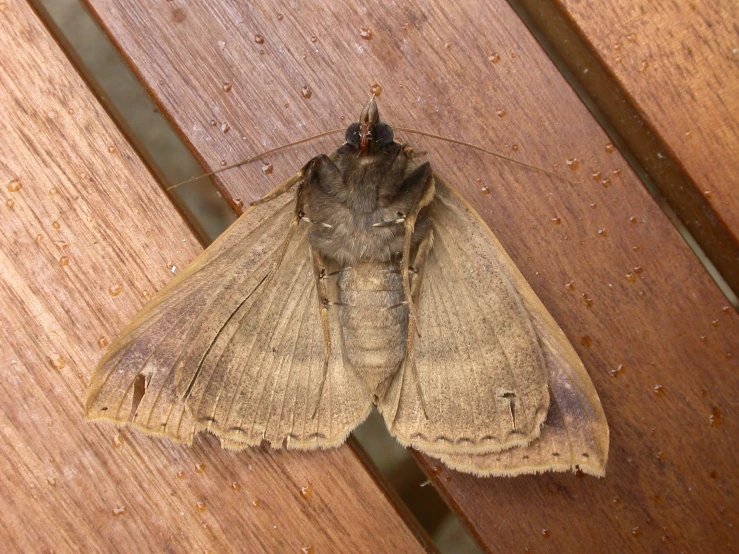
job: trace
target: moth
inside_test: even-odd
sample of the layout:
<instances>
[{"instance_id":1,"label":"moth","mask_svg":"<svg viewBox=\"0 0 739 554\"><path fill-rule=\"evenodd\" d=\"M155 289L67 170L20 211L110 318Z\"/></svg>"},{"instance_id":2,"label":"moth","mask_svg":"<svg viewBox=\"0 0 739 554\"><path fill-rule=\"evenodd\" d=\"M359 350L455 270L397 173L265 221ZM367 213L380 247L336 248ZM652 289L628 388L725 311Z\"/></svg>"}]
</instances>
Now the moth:
<instances>
[{"instance_id":1,"label":"moth","mask_svg":"<svg viewBox=\"0 0 739 554\"><path fill-rule=\"evenodd\" d=\"M502 476L577 469L596 476L605 475L609 430L597 393L576 352L488 227L468 205L409 145L395 141L393 127L381 121L374 96L346 132L346 142L330 155L320 155L254 205L216 241L154 297L113 342L91 378L86 399L86 418L107 420L187 444L203 429L217 436L225 449L239 450L266 442L275 448L307 450L340 446L376 405L392 435L404 446L415 448L454 469L480 476Z\"/></svg>"}]
</instances>

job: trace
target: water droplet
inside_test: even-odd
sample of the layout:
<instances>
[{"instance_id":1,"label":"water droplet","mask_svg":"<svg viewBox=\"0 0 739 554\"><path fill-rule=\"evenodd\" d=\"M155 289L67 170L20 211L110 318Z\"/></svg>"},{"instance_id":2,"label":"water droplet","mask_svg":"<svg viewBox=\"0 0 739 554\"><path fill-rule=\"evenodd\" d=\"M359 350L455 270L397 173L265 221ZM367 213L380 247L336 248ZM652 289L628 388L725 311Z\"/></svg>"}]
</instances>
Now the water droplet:
<instances>
[{"instance_id":1,"label":"water droplet","mask_svg":"<svg viewBox=\"0 0 739 554\"><path fill-rule=\"evenodd\" d=\"M63 267L68 265L70 261L69 257L67 256L61 256L59 260L59 265Z\"/></svg>"},{"instance_id":2,"label":"water droplet","mask_svg":"<svg viewBox=\"0 0 739 554\"><path fill-rule=\"evenodd\" d=\"M311 37L311 41L312 43L316 43L318 39L316 35L312 35Z\"/></svg>"},{"instance_id":3,"label":"water droplet","mask_svg":"<svg viewBox=\"0 0 739 554\"><path fill-rule=\"evenodd\" d=\"M605 151L608 153L612 153L615 151L615 147L614 144L609 142L605 146Z\"/></svg>"},{"instance_id":4,"label":"water droplet","mask_svg":"<svg viewBox=\"0 0 739 554\"><path fill-rule=\"evenodd\" d=\"M209 122L210 126L215 127L217 125L217 121L214 119L210 119Z\"/></svg>"},{"instance_id":5,"label":"water droplet","mask_svg":"<svg viewBox=\"0 0 739 554\"><path fill-rule=\"evenodd\" d=\"M179 479L184 479L186 475L184 471L182 470L181 470L176 473L176 477Z\"/></svg>"},{"instance_id":6,"label":"water droplet","mask_svg":"<svg viewBox=\"0 0 739 554\"><path fill-rule=\"evenodd\" d=\"M622 501L621 501L620 497L615 497L612 501L613 505L616 506L620 505Z\"/></svg>"},{"instance_id":7,"label":"water droplet","mask_svg":"<svg viewBox=\"0 0 739 554\"><path fill-rule=\"evenodd\" d=\"M604 229L599 229L598 228L597 233L600 238L605 238L607 235L607 231Z\"/></svg>"},{"instance_id":8,"label":"water droplet","mask_svg":"<svg viewBox=\"0 0 739 554\"><path fill-rule=\"evenodd\" d=\"M116 433L113 437L112 441L113 445L117 448L121 448L124 445L125 441L123 437L120 433Z\"/></svg>"},{"instance_id":9,"label":"water droplet","mask_svg":"<svg viewBox=\"0 0 739 554\"><path fill-rule=\"evenodd\" d=\"M313 493L312 484L309 482L307 486L302 487L300 491L300 495L305 501L311 500Z\"/></svg>"},{"instance_id":10,"label":"water droplet","mask_svg":"<svg viewBox=\"0 0 739 554\"><path fill-rule=\"evenodd\" d=\"M227 122L223 122L220 127L221 132L224 133L224 134L229 132L230 130L230 126Z\"/></svg>"},{"instance_id":11,"label":"water droplet","mask_svg":"<svg viewBox=\"0 0 739 554\"><path fill-rule=\"evenodd\" d=\"M620 169L617 168L613 170L612 173L615 176L621 176L622 172Z\"/></svg>"},{"instance_id":12,"label":"water droplet","mask_svg":"<svg viewBox=\"0 0 739 554\"><path fill-rule=\"evenodd\" d=\"M712 409L712 413L709 416L709 420L711 427L718 428L722 425L722 413L720 409L716 407Z\"/></svg>"},{"instance_id":13,"label":"water droplet","mask_svg":"<svg viewBox=\"0 0 739 554\"><path fill-rule=\"evenodd\" d=\"M693 138L692 137L692 133L691 131L687 131L684 133L684 137L687 139Z\"/></svg>"},{"instance_id":14,"label":"water droplet","mask_svg":"<svg viewBox=\"0 0 739 554\"><path fill-rule=\"evenodd\" d=\"M583 293L581 296L586 305L587 308L591 308L593 305L593 300L587 294Z\"/></svg>"},{"instance_id":15,"label":"water droplet","mask_svg":"<svg viewBox=\"0 0 739 554\"><path fill-rule=\"evenodd\" d=\"M445 42L445 44L444 45L446 49L451 49L452 45L452 43L450 42Z\"/></svg>"},{"instance_id":16,"label":"water droplet","mask_svg":"<svg viewBox=\"0 0 739 554\"><path fill-rule=\"evenodd\" d=\"M592 178L597 181L600 181L602 178L602 173L599 171L595 171L597 172L592 173Z\"/></svg>"},{"instance_id":17,"label":"water droplet","mask_svg":"<svg viewBox=\"0 0 739 554\"><path fill-rule=\"evenodd\" d=\"M667 535L662 535L660 539L660 542L663 544L667 544L669 541L669 536Z\"/></svg>"},{"instance_id":18,"label":"water droplet","mask_svg":"<svg viewBox=\"0 0 739 554\"><path fill-rule=\"evenodd\" d=\"M196 510L201 513L207 510L207 504L203 501L197 501L196 504Z\"/></svg>"},{"instance_id":19,"label":"water droplet","mask_svg":"<svg viewBox=\"0 0 739 554\"><path fill-rule=\"evenodd\" d=\"M51 486L56 486L57 482L55 478L52 476L51 476L46 479L47 483Z\"/></svg>"},{"instance_id":20,"label":"water droplet","mask_svg":"<svg viewBox=\"0 0 739 554\"><path fill-rule=\"evenodd\" d=\"M620 364L617 368L610 371L611 376L615 378L622 374L625 370L624 364Z\"/></svg>"},{"instance_id":21,"label":"water droplet","mask_svg":"<svg viewBox=\"0 0 739 554\"><path fill-rule=\"evenodd\" d=\"M22 184L19 179L14 179L7 184L7 190L10 192L17 192L21 190L22 188Z\"/></svg>"},{"instance_id":22,"label":"water droplet","mask_svg":"<svg viewBox=\"0 0 739 554\"><path fill-rule=\"evenodd\" d=\"M518 152L519 150L520 149L518 144L513 144L511 148L513 149L511 150Z\"/></svg>"},{"instance_id":23,"label":"water droplet","mask_svg":"<svg viewBox=\"0 0 739 554\"><path fill-rule=\"evenodd\" d=\"M575 283L574 281L570 281L565 284L565 288L570 291L574 291L575 289Z\"/></svg>"},{"instance_id":24,"label":"water droplet","mask_svg":"<svg viewBox=\"0 0 739 554\"><path fill-rule=\"evenodd\" d=\"M715 328L718 328L720 324L719 320L717 319L711 321L711 325Z\"/></svg>"},{"instance_id":25,"label":"water droplet","mask_svg":"<svg viewBox=\"0 0 739 554\"><path fill-rule=\"evenodd\" d=\"M243 201L241 199L237 198L236 197L233 201L235 206L239 209L242 209L244 205Z\"/></svg>"},{"instance_id":26,"label":"water droplet","mask_svg":"<svg viewBox=\"0 0 739 554\"><path fill-rule=\"evenodd\" d=\"M496 112L498 116L498 117L502 118L506 116L506 114L505 110L501 109L500 109Z\"/></svg>"},{"instance_id":27,"label":"water droplet","mask_svg":"<svg viewBox=\"0 0 739 554\"><path fill-rule=\"evenodd\" d=\"M111 285L108 290L109 295L114 297L118 295L122 292L123 288L123 287L120 283L116 283L112 285Z\"/></svg>"},{"instance_id":28,"label":"water droplet","mask_svg":"<svg viewBox=\"0 0 739 554\"><path fill-rule=\"evenodd\" d=\"M733 353L731 352L727 352L725 355L726 358L728 359L732 359L733 357Z\"/></svg>"},{"instance_id":29,"label":"water droplet","mask_svg":"<svg viewBox=\"0 0 739 554\"><path fill-rule=\"evenodd\" d=\"M544 538L549 538L551 534L550 530L545 528L543 529L542 529L541 533Z\"/></svg>"},{"instance_id":30,"label":"water droplet","mask_svg":"<svg viewBox=\"0 0 739 554\"><path fill-rule=\"evenodd\" d=\"M315 554L315 550L314 547L311 546L301 547L301 553L304 554Z\"/></svg>"},{"instance_id":31,"label":"water droplet","mask_svg":"<svg viewBox=\"0 0 739 554\"><path fill-rule=\"evenodd\" d=\"M590 336L586 335L582 337L581 338L580 342L582 346L586 347L586 348L591 346L593 342L593 340Z\"/></svg>"},{"instance_id":32,"label":"water droplet","mask_svg":"<svg viewBox=\"0 0 739 554\"><path fill-rule=\"evenodd\" d=\"M407 32L410 27L410 25L409 23L405 23L402 25L402 29Z\"/></svg>"},{"instance_id":33,"label":"water droplet","mask_svg":"<svg viewBox=\"0 0 739 554\"><path fill-rule=\"evenodd\" d=\"M634 274L632 273L627 273L626 275L626 279L627 281L632 283L636 281L636 278Z\"/></svg>"},{"instance_id":34,"label":"water droplet","mask_svg":"<svg viewBox=\"0 0 739 554\"><path fill-rule=\"evenodd\" d=\"M561 223L561 218L559 217L556 217L552 218L552 223L555 225L560 225Z\"/></svg>"},{"instance_id":35,"label":"water droplet","mask_svg":"<svg viewBox=\"0 0 739 554\"><path fill-rule=\"evenodd\" d=\"M66 363L62 357L55 353L49 354L49 360L53 368L59 371L66 367Z\"/></svg>"},{"instance_id":36,"label":"water droplet","mask_svg":"<svg viewBox=\"0 0 739 554\"><path fill-rule=\"evenodd\" d=\"M57 221L53 221L52 223L52 227L56 230L59 230L61 226Z\"/></svg>"},{"instance_id":37,"label":"water droplet","mask_svg":"<svg viewBox=\"0 0 739 554\"><path fill-rule=\"evenodd\" d=\"M97 340L97 344L100 349L107 347L109 343L109 339L105 336L100 336Z\"/></svg>"},{"instance_id":38,"label":"water droplet","mask_svg":"<svg viewBox=\"0 0 739 554\"><path fill-rule=\"evenodd\" d=\"M490 195L491 194L491 190L489 187L485 186L484 185L481 189L482 194L486 195Z\"/></svg>"},{"instance_id":39,"label":"water droplet","mask_svg":"<svg viewBox=\"0 0 739 554\"><path fill-rule=\"evenodd\" d=\"M636 224L638 222L638 218L635 216L631 216L629 219L629 220L632 224Z\"/></svg>"},{"instance_id":40,"label":"water droplet","mask_svg":"<svg viewBox=\"0 0 739 554\"><path fill-rule=\"evenodd\" d=\"M664 387L663 385L655 385L653 391L654 389L654 393L659 396L664 396L665 392Z\"/></svg>"},{"instance_id":41,"label":"water droplet","mask_svg":"<svg viewBox=\"0 0 739 554\"><path fill-rule=\"evenodd\" d=\"M371 29L367 27L364 27L360 28L360 36L361 38L366 40L370 40L373 38L373 34Z\"/></svg>"},{"instance_id":42,"label":"water droplet","mask_svg":"<svg viewBox=\"0 0 739 554\"><path fill-rule=\"evenodd\" d=\"M257 34L255 35L254 36L254 40L256 44L260 44L260 45L264 43L264 37L261 35Z\"/></svg>"},{"instance_id":43,"label":"water droplet","mask_svg":"<svg viewBox=\"0 0 739 554\"><path fill-rule=\"evenodd\" d=\"M204 463L197 463L195 467L195 472L201 474L202 474L206 471L205 470L206 467Z\"/></svg>"},{"instance_id":44,"label":"water droplet","mask_svg":"<svg viewBox=\"0 0 739 554\"><path fill-rule=\"evenodd\" d=\"M634 273L639 274L643 272L643 267L641 266L635 266L633 269Z\"/></svg>"},{"instance_id":45,"label":"water droplet","mask_svg":"<svg viewBox=\"0 0 739 554\"><path fill-rule=\"evenodd\" d=\"M7 199L6 201L6 205L9 209L13 209L15 206L15 201L11 199Z\"/></svg>"},{"instance_id":46,"label":"water droplet","mask_svg":"<svg viewBox=\"0 0 739 554\"><path fill-rule=\"evenodd\" d=\"M659 450L656 456L657 460L662 463L665 459L665 456L663 452Z\"/></svg>"},{"instance_id":47,"label":"water droplet","mask_svg":"<svg viewBox=\"0 0 739 554\"><path fill-rule=\"evenodd\" d=\"M497 53L490 53L492 54L488 55L487 60L492 63L495 64L499 63L500 59L500 55Z\"/></svg>"},{"instance_id":48,"label":"water droplet","mask_svg":"<svg viewBox=\"0 0 739 554\"><path fill-rule=\"evenodd\" d=\"M285 16L281 13L277 13L277 19L280 21L282 21L284 17Z\"/></svg>"},{"instance_id":49,"label":"water droplet","mask_svg":"<svg viewBox=\"0 0 739 554\"><path fill-rule=\"evenodd\" d=\"M640 68L640 72L645 73L648 68L648 61L644 60L641 63Z\"/></svg>"},{"instance_id":50,"label":"water droplet","mask_svg":"<svg viewBox=\"0 0 739 554\"><path fill-rule=\"evenodd\" d=\"M6 2L0 2L0 13L3 13L7 11L8 7Z\"/></svg>"},{"instance_id":51,"label":"water droplet","mask_svg":"<svg viewBox=\"0 0 739 554\"><path fill-rule=\"evenodd\" d=\"M44 236L41 234L37 234L35 238L35 242L37 243L41 243L44 239Z\"/></svg>"},{"instance_id":52,"label":"water droplet","mask_svg":"<svg viewBox=\"0 0 739 554\"><path fill-rule=\"evenodd\" d=\"M579 168L580 164L579 160L576 158L571 158L566 160L567 166L571 169L569 170L575 171Z\"/></svg>"},{"instance_id":53,"label":"water droplet","mask_svg":"<svg viewBox=\"0 0 739 554\"><path fill-rule=\"evenodd\" d=\"M119 506L121 507L114 508L112 511L113 515L117 517L121 516L126 514L127 512L126 506Z\"/></svg>"},{"instance_id":54,"label":"water droplet","mask_svg":"<svg viewBox=\"0 0 739 554\"><path fill-rule=\"evenodd\" d=\"M301 94L303 98L307 99L311 98L312 95L312 91L309 86L306 85L301 88Z\"/></svg>"},{"instance_id":55,"label":"water droplet","mask_svg":"<svg viewBox=\"0 0 739 554\"><path fill-rule=\"evenodd\" d=\"M231 91L232 89L232 84L229 82L224 82L222 86L222 90L227 93Z\"/></svg>"},{"instance_id":56,"label":"water droplet","mask_svg":"<svg viewBox=\"0 0 739 554\"><path fill-rule=\"evenodd\" d=\"M641 535L641 531L639 527L637 526L633 528L632 528L631 532L632 534L635 538L639 538Z\"/></svg>"},{"instance_id":57,"label":"water droplet","mask_svg":"<svg viewBox=\"0 0 739 554\"><path fill-rule=\"evenodd\" d=\"M631 43L635 43L637 39L637 37L635 33L631 33L626 35L626 39Z\"/></svg>"},{"instance_id":58,"label":"water droplet","mask_svg":"<svg viewBox=\"0 0 739 554\"><path fill-rule=\"evenodd\" d=\"M261 506L261 502L258 500L254 500L251 504L254 509L259 509Z\"/></svg>"},{"instance_id":59,"label":"water droplet","mask_svg":"<svg viewBox=\"0 0 739 554\"><path fill-rule=\"evenodd\" d=\"M604 188L609 188L611 183L609 178L604 178L601 182Z\"/></svg>"},{"instance_id":60,"label":"water droplet","mask_svg":"<svg viewBox=\"0 0 739 554\"><path fill-rule=\"evenodd\" d=\"M237 492L240 491L241 487L241 486L237 481L233 481L231 484L231 488L232 490Z\"/></svg>"},{"instance_id":61,"label":"water droplet","mask_svg":"<svg viewBox=\"0 0 739 554\"><path fill-rule=\"evenodd\" d=\"M379 97L382 93L383 89L382 88L379 84L375 84L371 86L370 91L374 96Z\"/></svg>"},{"instance_id":62,"label":"water droplet","mask_svg":"<svg viewBox=\"0 0 739 554\"><path fill-rule=\"evenodd\" d=\"M75 112L74 108L70 108L67 110L70 115L74 115L75 113Z\"/></svg>"}]
</instances>

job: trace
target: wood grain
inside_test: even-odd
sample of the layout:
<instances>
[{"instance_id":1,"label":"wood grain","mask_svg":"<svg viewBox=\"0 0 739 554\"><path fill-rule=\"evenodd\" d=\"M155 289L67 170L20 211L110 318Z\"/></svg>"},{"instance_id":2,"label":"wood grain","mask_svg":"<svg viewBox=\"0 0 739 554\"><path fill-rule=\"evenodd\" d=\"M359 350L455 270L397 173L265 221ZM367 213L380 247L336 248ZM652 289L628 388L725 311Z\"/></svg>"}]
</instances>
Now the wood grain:
<instances>
[{"instance_id":1,"label":"wood grain","mask_svg":"<svg viewBox=\"0 0 739 554\"><path fill-rule=\"evenodd\" d=\"M223 451L213 437L202 437L192 449L82 420L84 393L90 374L107 343L156 290L200 251L199 243L24 1L0 2L0 80L0 196L0 356L2 405L0 409L0 540L2 552L232 552L357 551L422 551L418 541L349 447L308 456L257 450L236 455Z\"/></svg>"},{"instance_id":2,"label":"wood grain","mask_svg":"<svg viewBox=\"0 0 739 554\"><path fill-rule=\"evenodd\" d=\"M717 1L691 2L656 1L647 3L624 0L609 3L607 9L593 9L591 4L575 0L550 1L518 0L530 17L549 40L631 151L734 291L739 291L739 196L736 154L739 149L739 48L736 41L736 22L739 18L739 3Z\"/></svg>"},{"instance_id":3,"label":"wood grain","mask_svg":"<svg viewBox=\"0 0 739 554\"><path fill-rule=\"evenodd\" d=\"M167 2L149 8L128 0L88 2L167 114L209 168L235 162L270 148L339 126L356 117L373 84L381 84L380 111L385 121L467 140L535 166L557 170L565 179L559 179L459 147L402 133L415 146L429 151L431 162L461 192L489 224L534 289L576 347L598 390L611 428L611 456L604 480L558 475L476 480L433 466L427 468L452 505L465 516L486 550L507 552L644 551L725 551L737 543L738 512L735 438L739 430L736 409L739 319L683 240L508 6L502 2L406 2L360 6L344 2L281 5L268 2L218 4ZM264 157L275 169L264 175L259 163L221 174L218 182L226 195L244 201L258 197L301 166L313 154L333 148L342 140L338 137ZM363 39L361 28L371 29L372 40Z\"/></svg>"}]
</instances>

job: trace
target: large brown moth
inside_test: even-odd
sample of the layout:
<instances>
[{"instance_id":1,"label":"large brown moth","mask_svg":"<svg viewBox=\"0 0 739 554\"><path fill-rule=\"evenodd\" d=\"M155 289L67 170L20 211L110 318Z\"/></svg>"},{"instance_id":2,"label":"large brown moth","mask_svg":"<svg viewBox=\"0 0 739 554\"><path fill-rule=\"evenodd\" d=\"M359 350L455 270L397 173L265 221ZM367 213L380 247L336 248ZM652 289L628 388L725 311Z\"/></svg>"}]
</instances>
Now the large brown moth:
<instances>
[{"instance_id":1,"label":"large brown moth","mask_svg":"<svg viewBox=\"0 0 739 554\"><path fill-rule=\"evenodd\" d=\"M139 430L189 444L202 429L218 436L224 448L237 450L267 442L273 447L306 450L337 447L376 405L392 435L403 445L413 447L457 470L483 476L574 470L604 476L609 432L599 398L577 354L487 226L448 184L407 145L395 141L392 127L380 121L374 97L363 108L359 121L347 127L346 142L333 153L312 158L297 174L265 196L151 300L115 340L92 376L86 399L86 417L128 424Z\"/></svg>"}]
</instances>

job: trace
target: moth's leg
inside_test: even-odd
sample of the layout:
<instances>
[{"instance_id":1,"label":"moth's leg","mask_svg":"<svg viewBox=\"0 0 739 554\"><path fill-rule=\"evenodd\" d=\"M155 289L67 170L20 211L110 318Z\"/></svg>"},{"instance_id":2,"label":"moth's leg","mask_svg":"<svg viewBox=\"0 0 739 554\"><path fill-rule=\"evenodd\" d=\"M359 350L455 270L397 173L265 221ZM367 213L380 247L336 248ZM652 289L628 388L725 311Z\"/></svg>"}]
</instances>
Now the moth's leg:
<instances>
[{"instance_id":1,"label":"moth's leg","mask_svg":"<svg viewBox=\"0 0 739 554\"><path fill-rule=\"evenodd\" d=\"M434 178L429 163L424 163L414 170L404 181L398 196L410 201L408 210L405 216L404 243L401 264L402 281L405 297L409 303L409 314L411 319L417 319L417 311L411 292L409 267L410 263L410 254L415 226L419 213L433 200L435 192ZM419 330L416 325L415 332Z\"/></svg>"},{"instance_id":2,"label":"moth's leg","mask_svg":"<svg viewBox=\"0 0 739 554\"><path fill-rule=\"evenodd\" d=\"M315 418L321 399L327 375L329 362L331 354L331 343L328 310L330 303L328 299L327 286L327 279L328 275L323 260L319 254L311 248L310 250L313 263L313 269L315 280L324 339L324 362L321 383L319 389L318 398L311 419Z\"/></svg>"},{"instance_id":3,"label":"moth's leg","mask_svg":"<svg viewBox=\"0 0 739 554\"><path fill-rule=\"evenodd\" d=\"M418 305L420 294L421 285L429 252L433 243L433 231L429 229L419 244L414 259L414 264L415 272L410 294L409 298L411 299L414 305ZM425 399L421 385L419 376L415 362L414 355L415 342L417 334L418 319L409 317L408 323L406 345L406 362L410 367L413 374L424 415L428 420L428 414Z\"/></svg>"},{"instance_id":4,"label":"moth's leg","mask_svg":"<svg viewBox=\"0 0 739 554\"><path fill-rule=\"evenodd\" d=\"M319 156L312 159L307 163L294 175L261 198L250 203L251 206L262 204L274 199L286 192L287 192L297 183L303 181L306 175L320 156Z\"/></svg>"}]
</instances>

